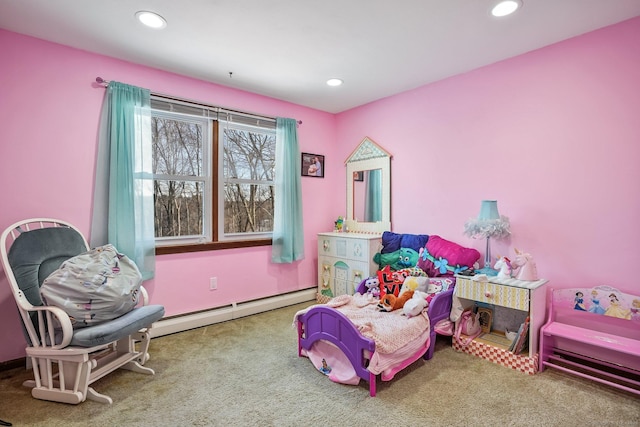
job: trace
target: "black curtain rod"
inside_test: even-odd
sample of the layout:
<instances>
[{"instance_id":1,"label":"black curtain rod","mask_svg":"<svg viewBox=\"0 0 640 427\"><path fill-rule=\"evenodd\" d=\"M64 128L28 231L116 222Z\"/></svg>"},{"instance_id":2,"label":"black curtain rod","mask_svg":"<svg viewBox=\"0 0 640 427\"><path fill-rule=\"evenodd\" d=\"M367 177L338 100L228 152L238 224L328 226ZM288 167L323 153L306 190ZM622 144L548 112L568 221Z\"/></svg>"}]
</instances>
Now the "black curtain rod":
<instances>
[{"instance_id":1,"label":"black curtain rod","mask_svg":"<svg viewBox=\"0 0 640 427\"><path fill-rule=\"evenodd\" d=\"M201 102L177 98L173 96L159 93L151 92L153 95L165 98L172 100L181 101L185 101L204 106L211 107L211 106L201 103ZM261 117L266 119L275 120L275 118L273 117L262 116L250 113L238 111L227 109L223 107L214 107L217 108L222 108L226 110L236 112L240 114L246 114L258 117ZM109 82L101 77L96 77L95 81L100 85L106 87L108 86ZM299 125L303 124L300 119L295 122Z\"/></svg>"}]
</instances>

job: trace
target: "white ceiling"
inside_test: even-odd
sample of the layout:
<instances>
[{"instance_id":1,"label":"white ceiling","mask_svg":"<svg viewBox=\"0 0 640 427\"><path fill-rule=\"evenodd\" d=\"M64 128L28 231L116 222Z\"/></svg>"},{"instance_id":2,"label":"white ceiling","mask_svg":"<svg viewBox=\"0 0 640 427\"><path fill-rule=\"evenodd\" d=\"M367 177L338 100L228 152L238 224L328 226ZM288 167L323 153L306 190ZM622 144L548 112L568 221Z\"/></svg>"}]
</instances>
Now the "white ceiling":
<instances>
[{"instance_id":1,"label":"white ceiling","mask_svg":"<svg viewBox=\"0 0 640 427\"><path fill-rule=\"evenodd\" d=\"M153 67L335 113L486 65L640 15L640 0L523 0L523 7L511 17L495 18L488 13L497 0L323 0L319 1L285 0L0 0L0 28ZM144 27L134 19L137 10L154 10L169 22L164 30L153 30ZM325 83L331 76L343 79L345 85L330 88Z\"/></svg>"}]
</instances>

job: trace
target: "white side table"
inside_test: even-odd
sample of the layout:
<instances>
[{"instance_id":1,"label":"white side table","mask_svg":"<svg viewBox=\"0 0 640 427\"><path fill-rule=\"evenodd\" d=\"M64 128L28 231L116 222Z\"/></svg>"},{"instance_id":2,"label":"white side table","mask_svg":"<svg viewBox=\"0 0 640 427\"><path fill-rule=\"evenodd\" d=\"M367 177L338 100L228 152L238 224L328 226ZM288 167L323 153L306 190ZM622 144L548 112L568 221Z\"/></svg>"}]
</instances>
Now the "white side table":
<instances>
[{"instance_id":1,"label":"white side table","mask_svg":"<svg viewBox=\"0 0 640 427\"><path fill-rule=\"evenodd\" d=\"M477 281L470 277L464 276L457 276L455 290L455 295L460 298L464 308L471 308L477 303L483 303L489 306L493 311L492 330L490 334L478 337L468 346L463 348L454 341L454 348L527 373L533 373L537 372L539 330L545 320L545 295L547 279L542 279L535 281L523 281L515 279L499 279L495 277L488 277L488 281ZM529 316L528 352L519 355L513 353L508 350L510 342L504 337L506 327L514 328L524 321Z\"/></svg>"}]
</instances>

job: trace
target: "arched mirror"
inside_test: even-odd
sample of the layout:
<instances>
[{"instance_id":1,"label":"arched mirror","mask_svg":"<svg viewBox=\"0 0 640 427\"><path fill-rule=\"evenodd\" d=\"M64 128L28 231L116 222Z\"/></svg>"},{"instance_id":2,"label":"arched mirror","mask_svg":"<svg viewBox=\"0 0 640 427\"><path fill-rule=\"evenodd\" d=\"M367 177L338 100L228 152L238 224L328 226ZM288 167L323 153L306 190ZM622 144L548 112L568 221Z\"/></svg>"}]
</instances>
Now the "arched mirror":
<instances>
[{"instance_id":1,"label":"arched mirror","mask_svg":"<svg viewBox=\"0 0 640 427\"><path fill-rule=\"evenodd\" d=\"M390 162L392 155L368 137L366 137L346 160L347 173L347 213L346 224L350 232L383 232L391 229L390 212Z\"/></svg>"}]
</instances>

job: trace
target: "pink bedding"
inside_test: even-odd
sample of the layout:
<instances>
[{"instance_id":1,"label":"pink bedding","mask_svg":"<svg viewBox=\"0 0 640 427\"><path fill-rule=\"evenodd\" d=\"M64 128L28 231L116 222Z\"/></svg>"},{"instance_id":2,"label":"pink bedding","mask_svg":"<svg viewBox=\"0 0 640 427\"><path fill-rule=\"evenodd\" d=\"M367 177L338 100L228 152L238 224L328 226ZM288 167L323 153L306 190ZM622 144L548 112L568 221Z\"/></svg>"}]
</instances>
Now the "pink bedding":
<instances>
[{"instance_id":1,"label":"pink bedding","mask_svg":"<svg viewBox=\"0 0 640 427\"><path fill-rule=\"evenodd\" d=\"M360 331L362 335L375 341L377 350L371 355L367 355L370 359L367 370L375 375L382 374L381 378L385 381L392 379L394 374L423 355L429 346L430 336L430 323L426 312L412 318L408 318L402 314L402 310L396 310L392 312L382 312L377 309L377 300L373 300L367 295L340 295L326 304L343 313ZM324 360L331 370L328 376L332 381L348 384L358 384L360 380L347 357L334 345L325 341L317 341L309 350L304 353L312 362L317 369L322 369ZM310 307L297 313L294 318L294 325L298 316L305 313Z\"/></svg>"}]
</instances>

